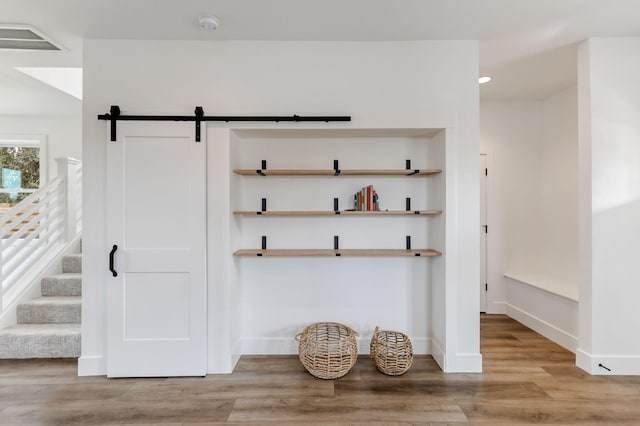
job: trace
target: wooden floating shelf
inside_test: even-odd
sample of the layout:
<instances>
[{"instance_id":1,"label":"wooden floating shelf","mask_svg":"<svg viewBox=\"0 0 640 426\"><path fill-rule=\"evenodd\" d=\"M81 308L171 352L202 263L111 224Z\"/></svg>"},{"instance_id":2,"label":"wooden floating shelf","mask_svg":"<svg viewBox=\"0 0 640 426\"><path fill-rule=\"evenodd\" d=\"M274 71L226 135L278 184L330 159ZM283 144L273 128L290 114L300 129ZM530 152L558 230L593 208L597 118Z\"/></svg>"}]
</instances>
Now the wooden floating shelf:
<instances>
[{"instance_id":1,"label":"wooden floating shelf","mask_svg":"<svg viewBox=\"0 0 640 426\"><path fill-rule=\"evenodd\" d=\"M441 173L441 169L426 169L422 170L416 169L400 169L394 170L384 169L362 170L339 170L338 174L335 169L325 169L321 170L313 169L309 170L283 169L265 169L261 170L257 169L234 169L234 173L247 176L427 176Z\"/></svg>"},{"instance_id":2,"label":"wooden floating shelf","mask_svg":"<svg viewBox=\"0 0 640 426\"><path fill-rule=\"evenodd\" d=\"M419 210L415 211L336 211L255 211L234 211L233 214L245 216L425 216L438 215L443 212L440 210Z\"/></svg>"},{"instance_id":3,"label":"wooden floating shelf","mask_svg":"<svg viewBox=\"0 0 640 426\"><path fill-rule=\"evenodd\" d=\"M244 249L234 252L234 256L249 257L433 257L442 255L438 251L430 249L336 249L267 249L263 250L259 249Z\"/></svg>"}]
</instances>

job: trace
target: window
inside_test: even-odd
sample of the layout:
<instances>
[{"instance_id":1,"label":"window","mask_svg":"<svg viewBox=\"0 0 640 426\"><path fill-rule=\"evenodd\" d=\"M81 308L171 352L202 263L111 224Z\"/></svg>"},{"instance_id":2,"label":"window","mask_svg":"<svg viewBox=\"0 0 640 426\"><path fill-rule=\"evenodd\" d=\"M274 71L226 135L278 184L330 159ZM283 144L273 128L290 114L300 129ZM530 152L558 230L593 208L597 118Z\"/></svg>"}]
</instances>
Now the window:
<instances>
[{"instance_id":1,"label":"window","mask_svg":"<svg viewBox=\"0 0 640 426\"><path fill-rule=\"evenodd\" d=\"M0 213L9 209L38 189L46 176L41 163L42 154L44 137L4 138L0 135Z\"/></svg>"}]
</instances>

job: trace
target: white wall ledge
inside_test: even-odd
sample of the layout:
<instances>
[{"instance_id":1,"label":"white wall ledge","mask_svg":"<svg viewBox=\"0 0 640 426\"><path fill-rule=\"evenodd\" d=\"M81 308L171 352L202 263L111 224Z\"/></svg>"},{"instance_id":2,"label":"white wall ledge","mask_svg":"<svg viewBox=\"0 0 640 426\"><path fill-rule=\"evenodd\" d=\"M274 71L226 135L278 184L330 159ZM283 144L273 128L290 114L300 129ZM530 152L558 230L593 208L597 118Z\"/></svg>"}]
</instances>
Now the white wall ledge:
<instances>
[{"instance_id":1,"label":"white wall ledge","mask_svg":"<svg viewBox=\"0 0 640 426\"><path fill-rule=\"evenodd\" d=\"M537 274L513 272L509 271L504 273L504 276L518 282L544 291L554 295L559 296L574 302L579 302L578 283L564 280L561 280L546 276Z\"/></svg>"},{"instance_id":2,"label":"white wall ledge","mask_svg":"<svg viewBox=\"0 0 640 426\"><path fill-rule=\"evenodd\" d=\"M505 275L507 298L505 305L507 315L558 344L575 353L578 346L578 301L537 286L524 281L525 277L517 274L515 279L510 275ZM535 276L527 277L533 283L541 282L534 280Z\"/></svg>"}]
</instances>

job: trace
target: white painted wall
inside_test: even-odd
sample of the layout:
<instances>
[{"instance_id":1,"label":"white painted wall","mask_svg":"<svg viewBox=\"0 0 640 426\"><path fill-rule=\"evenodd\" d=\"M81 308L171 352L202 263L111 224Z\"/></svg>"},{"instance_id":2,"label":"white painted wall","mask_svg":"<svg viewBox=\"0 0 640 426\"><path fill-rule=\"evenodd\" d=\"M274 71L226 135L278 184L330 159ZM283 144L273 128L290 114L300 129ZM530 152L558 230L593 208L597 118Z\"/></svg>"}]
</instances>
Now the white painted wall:
<instances>
[{"instance_id":1,"label":"white painted wall","mask_svg":"<svg viewBox=\"0 0 640 426\"><path fill-rule=\"evenodd\" d=\"M504 304L506 300L506 289L503 275L509 270L517 270L521 272L531 272L539 270L542 262L540 254L540 231L531 225L539 222L542 213L540 202L542 190L540 184L540 165L542 161L541 139L542 131L542 104L537 101L523 101L521 102L482 102L480 110L481 114L481 151L488 153L490 165L488 180L487 218L489 227L488 240L488 275L489 285L487 309L488 313L504 313Z\"/></svg>"},{"instance_id":2,"label":"white painted wall","mask_svg":"<svg viewBox=\"0 0 640 426\"><path fill-rule=\"evenodd\" d=\"M637 263L640 250L640 126L640 38L595 38L581 44L579 51L580 174L580 295L580 345L577 355L578 366L593 374L640 374L640 321L637 304L640 299L640 270ZM606 366L610 371L600 368L599 364Z\"/></svg>"},{"instance_id":3,"label":"white painted wall","mask_svg":"<svg viewBox=\"0 0 640 426\"><path fill-rule=\"evenodd\" d=\"M205 115L308 114L352 115L353 121L347 126L358 128L447 128L447 156L456 165L448 171L447 180L456 189L447 193L447 205L456 206L446 224L448 245L452 255L447 257L447 340L441 344L446 353L443 361L448 371L480 371L478 299L478 131L477 42L468 41L393 42L385 43L265 42L206 42L86 40L84 46L84 82L83 123L85 175L84 251L83 326L82 357L79 362L79 374L105 374L105 315L104 296L108 242L105 238L105 163L104 149L107 123L96 120L96 115L107 112L110 105L119 104L123 114L191 114L196 105L204 106ZM214 270L209 272L210 317L219 322L210 322L210 371L220 371L233 364L233 355L237 353L237 333L264 332L248 324L238 328L236 302L242 297L256 297L253 293L240 295L227 284L234 280L234 269L229 265L210 262L210 268L222 268L222 278ZM210 239L217 235L212 223L228 223L230 234L210 243L210 251L229 255L233 225L228 210L232 199L228 188L235 177L216 172L228 170L231 154L230 137L210 126L208 139L222 141L222 146L210 146L209 171L222 179L214 182L209 176ZM354 319L359 309L376 299L364 292L352 307ZM224 350L213 348L214 339L221 339ZM336 308L326 313L329 318L340 311ZM285 274L289 263L279 266ZM243 322L250 315L243 312ZM224 307L231 312L221 314Z\"/></svg>"},{"instance_id":4,"label":"white painted wall","mask_svg":"<svg viewBox=\"0 0 640 426\"><path fill-rule=\"evenodd\" d=\"M578 295L578 146L578 121L577 86L571 86L544 100L542 106L543 121L542 132L542 165L541 169L542 197L541 201L542 213L541 229L542 241L542 266L545 275L554 281L554 291L569 295L577 299Z\"/></svg>"},{"instance_id":5,"label":"white painted wall","mask_svg":"<svg viewBox=\"0 0 640 426\"><path fill-rule=\"evenodd\" d=\"M55 159L61 157L71 157L79 159L82 157L82 116L79 114L74 116L65 115L63 116L14 116L0 115L0 136L15 135L40 135L44 136L47 144L48 170L48 180L56 176L57 170Z\"/></svg>"}]
</instances>

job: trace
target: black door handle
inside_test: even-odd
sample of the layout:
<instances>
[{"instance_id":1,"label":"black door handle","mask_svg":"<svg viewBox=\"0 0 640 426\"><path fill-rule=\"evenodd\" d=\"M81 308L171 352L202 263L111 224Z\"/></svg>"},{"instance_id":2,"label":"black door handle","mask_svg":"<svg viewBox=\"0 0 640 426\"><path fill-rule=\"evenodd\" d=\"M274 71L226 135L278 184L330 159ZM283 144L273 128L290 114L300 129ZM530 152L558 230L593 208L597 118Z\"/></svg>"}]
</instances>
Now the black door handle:
<instances>
[{"instance_id":1,"label":"black door handle","mask_svg":"<svg viewBox=\"0 0 640 426\"><path fill-rule=\"evenodd\" d=\"M113 245L111 252L110 250L109 259L109 269L111 273L112 271L113 277L117 277L118 274L114 268L114 256L116 251L118 247L117 245Z\"/></svg>"}]
</instances>

